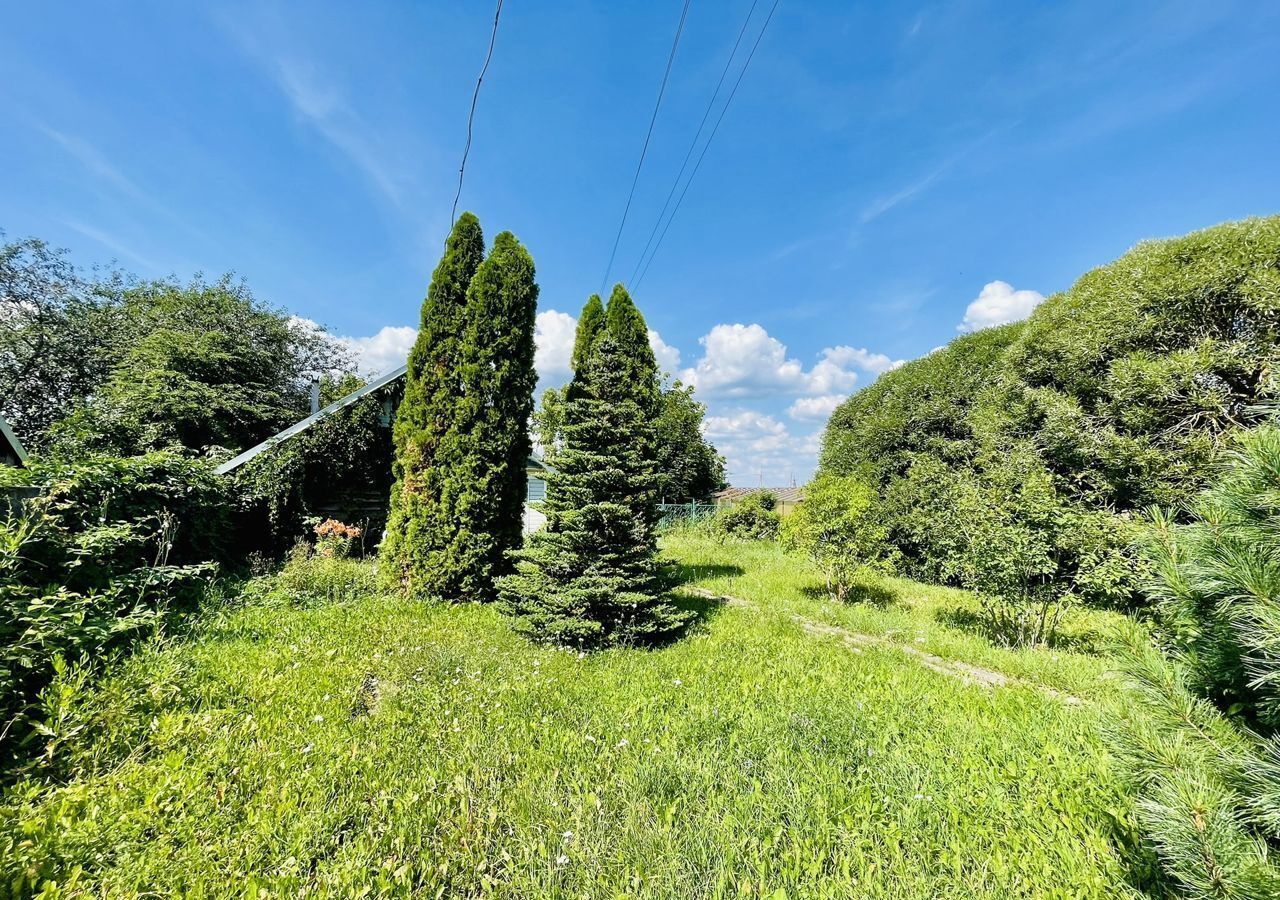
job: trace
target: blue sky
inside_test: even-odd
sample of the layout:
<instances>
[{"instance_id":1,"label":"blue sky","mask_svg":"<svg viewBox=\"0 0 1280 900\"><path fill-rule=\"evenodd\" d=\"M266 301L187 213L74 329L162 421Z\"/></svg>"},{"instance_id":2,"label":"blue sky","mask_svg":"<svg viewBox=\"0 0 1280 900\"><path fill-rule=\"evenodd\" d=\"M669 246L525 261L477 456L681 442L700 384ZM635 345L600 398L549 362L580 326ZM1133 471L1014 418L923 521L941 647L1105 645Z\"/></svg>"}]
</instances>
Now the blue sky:
<instances>
[{"instance_id":1,"label":"blue sky","mask_svg":"<svg viewBox=\"0 0 1280 900\"><path fill-rule=\"evenodd\" d=\"M867 3L782 0L709 152L643 282L631 276L752 1L693 0L611 279L627 281L654 331L664 363L695 383L737 485L807 478L826 411L895 361L920 356L966 329L1016 317L1143 238L1173 235L1233 218L1280 212L1280 4L1227 2ZM0 42L0 229L67 247L82 266L112 261L143 276L237 271L260 297L348 336L373 369L402 354L448 225L471 93L489 38L494 7L489 3L146 3L22 4L7 10ZM546 381L562 377L572 315L600 288L682 2L505 2L494 60L482 88L461 207L477 212L489 236L511 228L534 253L542 286L539 359ZM729 78L730 84L772 1L760 0Z\"/></svg>"}]
</instances>

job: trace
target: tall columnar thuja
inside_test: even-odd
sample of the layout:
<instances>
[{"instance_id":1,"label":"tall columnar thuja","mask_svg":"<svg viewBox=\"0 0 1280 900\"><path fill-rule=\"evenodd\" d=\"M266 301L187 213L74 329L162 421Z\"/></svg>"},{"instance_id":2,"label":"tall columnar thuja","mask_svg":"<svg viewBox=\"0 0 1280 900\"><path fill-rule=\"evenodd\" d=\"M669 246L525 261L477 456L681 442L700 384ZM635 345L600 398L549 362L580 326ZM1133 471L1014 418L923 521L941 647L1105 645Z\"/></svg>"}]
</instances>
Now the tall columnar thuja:
<instances>
[{"instance_id":1,"label":"tall columnar thuja","mask_svg":"<svg viewBox=\"0 0 1280 900\"><path fill-rule=\"evenodd\" d=\"M606 330L620 346L622 362L625 367L624 382L633 398L649 418L656 418L659 410L660 388L657 363L649 340L647 324L625 288L619 283L614 286L606 312Z\"/></svg>"},{"instance_id":2,"label":"tall columnar thuja","mask_svg":"<svg viewBox=\"0 0 1280 900\"><path fill-rule=\"evenodd\" d=\"M455 408L462 394L461 345L466 318L467 291L484 255L483 235L477 217L465 212L457 221L447 241L444 255L434 272L422 309L418 335L409 357L404 396L397 412L393 435L396 453L393 468L395 478L386 535L379 554L385 579L410 594L436 594L441 586L441 552L455 526L446 504L443 482L449 473L442 464L456 443Z\"/></svg>"},{"instance_id":3,"label":"tall columnar thuja","mask_svg":"<svg viewBox=\"0 0 1280 900\"><path fill-rule=\"evenodd\" d=\"M387 536L381 552L385 577L396 587L414 595L449 599L483 599L490 591L494 574L501 569L505 551L519 544L525 461L529 447L527 429L533 383L533 334L537 291L532 260L510 233L501 234L486 260L482 234L476 216L466 212L457 221L424 302L419 334L410 356L404 397L395 422L395 478Z\"/></svg>"},{"instance_id":4,"label":"tall columnar thuja","mask_svg":"<svg viewBox=\"0 0 1280 900\"><path fill-rule=\"evenodd\" d=\"M456 466L446 482L459 523L465 523L451 535L452 545L446 556L453 570L448 587L463 597L485 597L492 593L493 578L510 569L507 552L521 546L527 463L532 447L528 429L537 377L534 368L534 337L538 289L532 257L511 232L499 233L489 254L474 276L468 294L466 328L462 351L463 396L459 405Z\"/></svg>"},{"instance_id":5,"label":"tall columnar thuja","mask_svg":"<svg viewBox=\"0 0 1280 900\"><path fill-rule=\"evenodd\" d=\"M606 314L604 305L599 295L594 294L589 297L578 319L575 335L575 340L571 356L571 367L574 372L585 371L585 366L592 343L604 327Z\"/></svg>"},{"instance_id":6,"label":"tall columnar thuja","mask_svg":"<svg viewBox=\"0 0 1280 900\"><path fill-rule=\"evenodd\" d=\"M516 553L516 574L499 579L499 594L521 630L540 640L556 644L593 647L652 641L680 629L687 617L663 595L656 553L657 474L648 448L653 446L653 417L638 401L632 375L641 364L634 343L623 343L606 327L592 339L563 407L562 436L555 467L548 477L545 528L532 536L524 549Z\"/></svg>"}]
</instances>

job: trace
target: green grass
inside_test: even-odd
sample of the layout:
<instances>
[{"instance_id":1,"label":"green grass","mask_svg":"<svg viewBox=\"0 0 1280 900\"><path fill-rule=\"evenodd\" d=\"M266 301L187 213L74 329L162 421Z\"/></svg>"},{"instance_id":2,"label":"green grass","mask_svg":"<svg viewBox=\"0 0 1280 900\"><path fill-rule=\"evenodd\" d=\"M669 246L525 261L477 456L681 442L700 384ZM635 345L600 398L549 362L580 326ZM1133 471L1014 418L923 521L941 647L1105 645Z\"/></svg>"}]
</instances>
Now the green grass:
<instances>
[{"instance_id":1,"label":"green grass","mask_svg":"<svg viewBox=\"0 0 1280 900\"><path fill-rule=\"evenodd\" d=\"M837 607L804 593L818 581L811 570L769 545L720 544L670 535L667 548L709 587L752 599L757 607L712 607L688 637L662 650L616 650L590 656L530 646L490 606L433 607L374 594L338 603L299 603L297 595L260 589L238 604L210 613L191 636L137 653L98 688L68 698L67 782L54 787L28 782L11 788L0 811L0 893L18 883L58 896L740 897L1097 897L1130 895L1113 840L1126 803L1109 776L1098 733L1102 713L1094 703L1070 705L1026 682L990 691L934 672L888 644L858 651L800 628L796 615L882 635L1089 697L1106 694L1105 659L1071 651L1001 651L953 622L964 595L895 581L885 605Z\"/></svg>"}]
</instances>

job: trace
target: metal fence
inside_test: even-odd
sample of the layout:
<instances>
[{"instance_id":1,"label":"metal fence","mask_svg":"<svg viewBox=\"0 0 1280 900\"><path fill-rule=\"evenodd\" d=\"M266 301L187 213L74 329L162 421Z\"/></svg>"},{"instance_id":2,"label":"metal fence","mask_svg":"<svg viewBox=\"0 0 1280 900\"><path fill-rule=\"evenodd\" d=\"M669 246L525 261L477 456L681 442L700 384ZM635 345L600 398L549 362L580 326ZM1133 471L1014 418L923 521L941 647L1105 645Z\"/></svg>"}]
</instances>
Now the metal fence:
<instances>
[{"instance_id":1,"label":"metal fence","mask_svg":"<svg viewBox=\"0 0 1280 900\"><path fill-rule=\"evenodd\" d=\"M714 503L705 501L692 501L694 502L677 504L667 503L658 504L660 514L659 525L668 526L683 522L693 522L713 515L716 508Z\"/></svg>"}]
</instances>

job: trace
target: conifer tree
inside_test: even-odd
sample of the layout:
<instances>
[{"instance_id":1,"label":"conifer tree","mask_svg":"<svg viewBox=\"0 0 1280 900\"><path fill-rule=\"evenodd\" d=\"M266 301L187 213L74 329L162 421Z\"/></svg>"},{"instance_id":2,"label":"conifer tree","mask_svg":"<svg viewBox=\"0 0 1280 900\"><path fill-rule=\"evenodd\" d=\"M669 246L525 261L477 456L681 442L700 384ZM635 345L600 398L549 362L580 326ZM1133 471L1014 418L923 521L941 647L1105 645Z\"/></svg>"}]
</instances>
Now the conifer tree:
<instances>
[{"instance_id":1,"label":"conifer tree","mask_svg":"<svg viewBox=\"0 0 1280 900\"><path fill-rule=\"evenodd\" d=\"M516 553L516 574L499 579L498 588L507 610L517 618L517 629L548 643L594 647L651 641L679 630L688 617L663 596L656 554L656 473L643 448L653 443L653 422L637 402L627 376L636 364L619 341L606 331L593 342L584 369L574 374L579 389L564 403L563 443L548 479L545 528L531 536L525 548Z\"/></svg>"},{"instance_id":2,"label":"conifer tree","mask_svg":"<svg viewBox=\"0 0 1280 900\"><path fill-rule=\"evenodd\" d=\"M606 312L606 327L608 332L621 347L621 357L624 362L626 383L630 385L632 395L647 415L654 417L658 414L660 388L657 362L649 341L647 324L624 286L620 283L614 286Z\"/></svg>"},{"instance_id":3,"label":"conifer tree","mask_svg":"<svg viewBox=\"0 0 1280 900\"><path fill-rule=\"evenodd\" d=\"M393 432L395 452L393 489L386 536L379 553L384 579L394 587L418 596L439 595L451 568L441 552L449 546L453 528L452 511L445 506L444 480L450 475L446 462L457 442L457 406L462 395L462 341L466 318L467 291L484 255L484 240L478 219L469 212L460 216L447 240L444 255L435 270L422 310L419 332L409 357L404 397L398 409Z\"/></svg>"},{"instance_id":4,"label":"conifer tree","mask_svg":"<svg viewBox=\"0 0 1280 900\"><path fill-rule=\"evenodd\" d=\"M453 510L457 526L445 555L452 572L439 589L446 598L488 598L493 591L493 579L511 568L506 554L520 546L526 490L526 464L532 448L528 429L537 377L533 366L537 291L533 259L511 232L499 233L488 257L476 272L469 288L461 363L464 386L453 448L452 470L445 479L445 505Z\"/></svg>"},{"instance_id":5,"label":"conifer tree","mask_svg":"<svg viewBox=\"0 0 1280 900\"><path fill-rule=\"evenodd\" d=\"M575 335L575 340L571 356L571 367L574 372L584 371L592 343L605 326L606 311L599 295L595 293L589 297L578 319Z\"/></svg>"}]
</instances>

